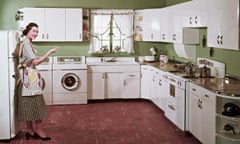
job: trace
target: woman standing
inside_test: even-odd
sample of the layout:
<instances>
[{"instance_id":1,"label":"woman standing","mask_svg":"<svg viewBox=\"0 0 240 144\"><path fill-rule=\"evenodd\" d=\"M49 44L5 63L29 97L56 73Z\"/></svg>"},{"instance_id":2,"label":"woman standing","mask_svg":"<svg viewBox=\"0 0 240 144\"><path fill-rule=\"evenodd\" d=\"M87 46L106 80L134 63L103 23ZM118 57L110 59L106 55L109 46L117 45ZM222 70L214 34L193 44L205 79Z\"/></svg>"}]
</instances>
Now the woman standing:
<instances>
[{"instance_id":1,"label":"woman standing","mask_svg":"<svg viewBox=\"0 0 240 144\"><path fill-rule=\"evenodd\" d=\"M43 95L42 92L38 93L33 89L37 86L32 86L31 87L32 83L29 81L34 79L35 81L37 77L41 77L40 76L38 72L36 77L32 76L30 76L30 71L26 71L28 67L29 68L36 70L36 66L40 64L51 54L57 51L57 48L53 48L49 50L46 54L39 58L36 57L36 51L33 47L32 44L32 40L36 39L39 30L38 29L38 25L35 23L29 23L23 31L23 34L25 37L22 48L19 60L20 65L21 63L20 73L22 85L20 89L20 94L18 97L18 117L20 121L26 122L27 129L26 136L27 139L31 138L38 139L47 140L51 140L51 138L47 136L42 127L42 119L47 116L47 111ZM32 89L26 89L30 87ZM28 81L25 79L30 80Z\"/></svg>"}]
</instances>

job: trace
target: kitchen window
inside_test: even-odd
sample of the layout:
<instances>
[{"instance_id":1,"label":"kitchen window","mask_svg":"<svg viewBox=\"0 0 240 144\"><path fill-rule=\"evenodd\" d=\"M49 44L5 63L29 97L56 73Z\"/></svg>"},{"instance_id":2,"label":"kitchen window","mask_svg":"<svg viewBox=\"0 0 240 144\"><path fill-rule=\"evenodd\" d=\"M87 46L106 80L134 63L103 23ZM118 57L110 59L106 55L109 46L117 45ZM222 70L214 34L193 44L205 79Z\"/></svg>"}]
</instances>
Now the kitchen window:
<instances>
[{"instance_id":1,"label":"kitchen window","mask_svg":"<svg viewBox=\"0 0 240 144\"><path fill-rule=\"evenodd\" d=\"M89 53L116 53L121 52L134 53L133 44L133 10L91 10L91 28L90 37L91 35Z\"/></svg>"}]
</instances>

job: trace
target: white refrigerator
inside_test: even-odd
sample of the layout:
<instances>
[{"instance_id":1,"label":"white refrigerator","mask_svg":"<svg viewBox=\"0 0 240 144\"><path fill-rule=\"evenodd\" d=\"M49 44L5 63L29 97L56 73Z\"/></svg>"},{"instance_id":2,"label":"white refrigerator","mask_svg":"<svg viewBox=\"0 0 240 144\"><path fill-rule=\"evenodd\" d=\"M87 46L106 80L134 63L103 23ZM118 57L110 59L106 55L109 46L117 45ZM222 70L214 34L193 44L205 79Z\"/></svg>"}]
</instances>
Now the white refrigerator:
<instances>
[{"instance_id":1,"label":"white refrigerator","mask_svg":"<svg viewBox=\"0 0 240 144\"><path fill-rule=\"evenodd\" d=\"M14 90L15 80L13 76L14 76L14 66L12 53L14 50L16 46L17 40L17 38L19 34L16 30L7 30L1 31L0 29L0 60L1 58L0 65L0 116L0 127L1 125L0 132L0 140L10 139L14 137L17 133L19 130L19 123L17 120L14 104Z\"/></svg>"}]
</instances>

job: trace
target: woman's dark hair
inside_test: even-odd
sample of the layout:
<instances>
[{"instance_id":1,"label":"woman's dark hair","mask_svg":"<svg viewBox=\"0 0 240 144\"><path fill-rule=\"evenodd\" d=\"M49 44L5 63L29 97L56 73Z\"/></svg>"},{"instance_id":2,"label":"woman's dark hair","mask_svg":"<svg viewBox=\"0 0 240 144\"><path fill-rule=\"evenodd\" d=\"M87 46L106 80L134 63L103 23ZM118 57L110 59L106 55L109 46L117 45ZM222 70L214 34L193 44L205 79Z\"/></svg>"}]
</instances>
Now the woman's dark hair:
<instances>
[{"instance_id":1,"label":"woman's dark hair","mask_svg":"<svg viewBox=\"0 0 240 144\"><path fill-rule=\"evenodd\" d=\"M30 22L32 23L29 23L23 31L23 34L25 37L32 28L33 27L37 27L38 29L38 25L36 23Z\"/></svg>"}]
</instances>

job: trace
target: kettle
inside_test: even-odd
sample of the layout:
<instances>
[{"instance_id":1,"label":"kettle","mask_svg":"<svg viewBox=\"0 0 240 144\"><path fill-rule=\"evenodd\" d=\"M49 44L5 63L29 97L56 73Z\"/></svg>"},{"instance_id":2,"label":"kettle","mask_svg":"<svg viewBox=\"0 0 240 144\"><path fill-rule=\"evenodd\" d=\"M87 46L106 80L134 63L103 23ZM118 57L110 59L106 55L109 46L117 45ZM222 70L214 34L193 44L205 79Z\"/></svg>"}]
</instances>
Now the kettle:
<instances>
[{"instance_id":1,"label":"kettle","mask_svg":"<svg viewBox=\"0 0 240 144\"><path fill-rule=\"evenodd\" d=\"M224 109L222 113L222 114L228 116L235 116L240 115L240 108L237 104L231 103L227 103L224 105Z\"/></svg>"},{"instance_id":2,"label":"kettle","mask_svg":"<svg viewBox=\"0 0 240 144\"><path fill-rule=\"evenodd\" d=\"M201 68L200 69L200 77L204 78L209 77L210 77L211 73L211 72L210 68L209 68L205 66Z\"/></svg>"},{"instance_id":3,"label":"kettle","mask_svg":"<svg viewBox=\"0 0 240 144\"><path fill-rule=\"evenodd\" d=\"M185 71L186 75L190 77L194 77L195 75L194 76L195 71L195 67L194 64L190 63L187 63L185 67Z\"/></svg>"}]
</instances>

